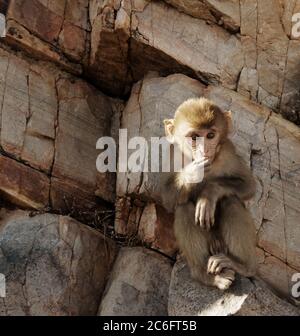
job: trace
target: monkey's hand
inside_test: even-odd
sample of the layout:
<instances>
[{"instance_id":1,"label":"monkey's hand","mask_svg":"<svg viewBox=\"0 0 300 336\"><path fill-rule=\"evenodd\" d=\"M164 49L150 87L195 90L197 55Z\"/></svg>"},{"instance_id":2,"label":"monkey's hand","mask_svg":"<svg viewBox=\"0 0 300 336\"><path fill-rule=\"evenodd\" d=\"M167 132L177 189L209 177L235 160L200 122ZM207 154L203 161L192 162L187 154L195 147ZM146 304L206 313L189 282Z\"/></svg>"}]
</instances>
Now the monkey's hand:
<instances>
[{"instance_id":1,"label":"monkey's hand","mask_svg":"<svg viewBox=\"0 0 300 336\"><path fill-rule=\"evenodd\" d=\"M209 161L207 160L203 160L199 161L194 161L189 164L185 167L181 173L181 176L183 184L188 184L192 183L193 184L202 182L204 177L204 171L209 168Z\"/></svg>"},{"instance_id":2,"label":"monkey's hand","mask_svg":"<svg viewBox=\"0 0 300 336\"><path fill-rule=\"evenodd\" d=\"M217 203L217 199L215 199L211 197L201 196L198 200L196 204L195 217L195 224L208 231L211 229L215 222L215 212Z\"/></svg>"}]
</instances>

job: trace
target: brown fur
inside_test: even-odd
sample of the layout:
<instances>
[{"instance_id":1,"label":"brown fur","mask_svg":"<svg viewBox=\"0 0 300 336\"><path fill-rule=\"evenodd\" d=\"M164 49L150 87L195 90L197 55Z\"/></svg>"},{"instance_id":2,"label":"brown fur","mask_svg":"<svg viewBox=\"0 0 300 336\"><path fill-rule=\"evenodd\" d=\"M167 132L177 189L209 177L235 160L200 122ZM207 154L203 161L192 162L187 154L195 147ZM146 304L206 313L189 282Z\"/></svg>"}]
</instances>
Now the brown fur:
<instances>
[{"instance_id":1,"label":"brown fur","mask_svg":"<svg viewBox=\"0 0 300 336\"><path fill-rule=\"evenodd\" d=\"M214 144L215 148L215 156L209 168L205 173L203 182L193 184L187 183L184 177L185 171L178 173L171 173L162 179L162 198L165 205L168 209L175 210L175 233L179 246L189 265L193 277L204 284L217 287L223 290L228 288L233 281L236 273L246 276L253 276L256 271L256 254L255 227L249 212L245 207L243 202L253 197L255 190L255 182L250 170L236 153L233 143L227 138L231 125L230 113L222 112L220 108L210 101L203 98L186 100L177 110L173 119L165 121L166 133L173 136L180 148L184 148L179 142L184 140L177 130L181 125L190 124L199 130L216 127L218 135L218 143Z\"/></svg>"}]
</instances>

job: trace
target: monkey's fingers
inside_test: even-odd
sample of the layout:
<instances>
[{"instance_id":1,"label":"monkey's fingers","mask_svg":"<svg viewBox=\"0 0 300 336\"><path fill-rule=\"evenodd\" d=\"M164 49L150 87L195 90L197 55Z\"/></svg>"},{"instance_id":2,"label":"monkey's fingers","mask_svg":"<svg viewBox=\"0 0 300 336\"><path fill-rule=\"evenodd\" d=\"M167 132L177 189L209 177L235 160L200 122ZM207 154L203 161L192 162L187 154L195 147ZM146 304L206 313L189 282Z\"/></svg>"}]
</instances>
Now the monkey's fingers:
<instances>
[{"instance_id":1,"label":"monkey's fingers","mask_svg":"<svg viewBox=\"0 0 300 336\"><path fill-rule=\"evenodd\" d=\"M200 226L202 229L206 229L205 212L205 210L206 206L204 202L199 202L199 222Z\"/></svg>"},{"instance_id":2,"label":"monkey's fingers","mask_svg":"<svg viewBox=\"0 0 300 336\"><path fill-rule=\"evenodd\" d=\"M194 160L192 163L197 166L202 167L207 167L211 165L210 160L206 159L202 159L200 160Z\"/></svg>"},{"instance_id":3,"label":"monkey's fingers","mask_svg":"<svg viewBox=\"0 0 300 336\"><path fill-rule=\"evenodd\" d=\"M233 282L235 279L235 272L233 270L229 269L224 269L223 272L222 271L220 275L225 278L231 280Z\"/></svg>"},{"instance_id":4,"label":"monkey's fingers","mask_svg":"<svg viewBox=\"0 0 300 336\"><path fill-rule=\"evenodd\" d=\"M222 261L221 261L215 269L215 274L219 274L225 269L232 269L232 262L228 260L224 260Z\"/></svg>"},{"instance_id":5,"label":"monkey's fingers","mask_svg":"<svg viewBox=\"0 0 300 336\"><path fill-rule=\"evenodd\" d=\"M215 256L211 256L208 261L207 268L207 273L210 274L212 273L212 265L215 259Z\"/></svg>"},{"instance_id":6,"label":"monkey's fingers","mask_svg":"<svg viewBox=\"0 0 300 336\"><path fill-rule=\"evenodd\" d=\"M199 201L196 205L195 214L195 224L198 226L200 223L200 204Z\"/></svg>"},{"instance_id":7,"label":"monkey's fingers","mask_svg":"<svg viewBox=\"0 0 300 336\"><path fill-rule=\"evenodd\" d=\"M232 284L233 282L234 281L226 277L224 277L220 275L216 275L215 278L215 284L220 290L224 291L227 290Z\"/></svg>"},{"instance_id":8,"label":"monkey's fingers","mask_svg":"<svg viewBox=\"0 0 300 336\"><path fill-rule=\"evenodd\" d=\"M208 261L207 272L211 274L218 274L217 269L218 268L222 271L223 268L228 268L228 267L230 260L228 257L222 254L218 254L220 255L215 255L210 257Z\"/></svg>"}]
</instances>

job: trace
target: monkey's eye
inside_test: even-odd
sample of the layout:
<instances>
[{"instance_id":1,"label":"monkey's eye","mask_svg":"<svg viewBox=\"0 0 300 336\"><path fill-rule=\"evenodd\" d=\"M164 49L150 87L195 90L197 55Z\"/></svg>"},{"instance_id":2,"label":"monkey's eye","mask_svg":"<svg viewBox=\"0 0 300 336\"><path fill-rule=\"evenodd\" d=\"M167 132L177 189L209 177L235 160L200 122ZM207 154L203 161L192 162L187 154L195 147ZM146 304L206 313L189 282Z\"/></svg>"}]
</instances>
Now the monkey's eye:
<instances>
[{"instance_id":1,"label":"monkey's eye","mask_svg":"<svg viewBox=\"0 0 300 336\"><path fill-rule=\"evenodd\" d=\"M215 133L211 132L210 132L206 135L207 139L213 139L215 137Z\"/></svg>"},{"instance_id":2,"label":"monkey's eye","mask_svg":"<svg viewBox=\"0 0 300 336\"><path fill-rule=\"evenodd\" d=\"M196 141L198 137L197 134L195 134L191 135L191 137L192 141Z\"/></svg>"}]
</instances>

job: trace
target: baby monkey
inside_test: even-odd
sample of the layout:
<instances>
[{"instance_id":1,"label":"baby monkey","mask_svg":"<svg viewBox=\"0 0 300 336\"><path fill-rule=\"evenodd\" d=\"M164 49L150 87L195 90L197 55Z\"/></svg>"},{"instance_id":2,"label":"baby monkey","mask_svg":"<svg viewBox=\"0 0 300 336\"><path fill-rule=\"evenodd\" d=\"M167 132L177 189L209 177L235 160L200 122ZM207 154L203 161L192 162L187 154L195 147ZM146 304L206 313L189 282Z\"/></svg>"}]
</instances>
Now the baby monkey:
<instances>
[{"instance_id":1,"label":"baby monkey","mask_svg":"<svg viewBox=\"0 0 300 336\"><path fill-rule=\"evenodd\" d=\"M204 98L197 98L188 100L178 107L174 119L164 120L166 135L171 143L177 146L185 157L191 158L191 162L179 172L171 173L162 179L162 201L167 209L175 211L174 231L180 249L187 261L193 278L208 286L214 286L222 290L228 289L234 280L237 273L247 277L255 276L256 270L256 236L254 223L249 212L245 207L244 202L255 195L255 181L250 170L236 152L233 143L227 138L232 126L231 113L223 111L212 102ZM200 169L204 169L204 178L196 183ZM200 137L204 141L197 141Z\"/></svg>"}]
</instances>

